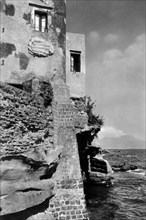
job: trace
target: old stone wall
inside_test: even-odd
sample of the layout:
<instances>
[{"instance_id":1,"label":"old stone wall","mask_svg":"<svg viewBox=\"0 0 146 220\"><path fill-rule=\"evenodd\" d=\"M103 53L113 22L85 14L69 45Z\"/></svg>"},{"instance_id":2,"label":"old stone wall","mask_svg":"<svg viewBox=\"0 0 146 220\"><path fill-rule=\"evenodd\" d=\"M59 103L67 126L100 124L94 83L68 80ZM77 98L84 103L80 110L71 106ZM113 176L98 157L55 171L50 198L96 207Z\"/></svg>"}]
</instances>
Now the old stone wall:
<instances>
[{"instance_id":1,"label":"old stone wall","mask_svg":"<svg viewBox=\"0 0 146 220\"><path fill-rule=\"evenodd\" d=\"M0 56L1 62L1 81L11 83L15 83L19 84L35 76L40 76L45 79L52 80L59 78L62 78L65 82L65 48L66 36L65 11L66 9L64 0L50 0L46 1L40 0L26 0L22 1L0 0L0 12L1 20L0 24L1 36L0 50L1 50ZM35 30L35 12L45 13L47 17L47 26L44 32Z\"/></svg>"},{"instance_id":2,"label":"old stone wall","mask_svg":"<svg viewBox=\"0 0 146 220\"><path fill-rule=\"evenodd\" d=\"M69 180L67 181L63 181L57 186L60 187L60 190L50 203L50 213L52 213L55 219L67 220L72 219L82 220L85 219L87 220L88 218L85 200L82 188L83 190L82 180L79 181L75 180Z\"/></svg>"},{"instance_id":3,"label":"old stone wall","mask_svg":"<svg viewBox=\"0 0 146 220\"><path fill-rule=\"evenodd\" d=\"M1 111L0 130L1 152L0 150L1 155L14 154L19 154L26 151L39 147L43 146L44 149L52 148L53 144L53 119L51 107L47 108L44 107L44 102L42 97L37 97L37 99L30 94L14 87L9 86L2 83L0 84L1 104Z\"/></svg>"},{"instance_id":4,"label":"old stone wall","mask_svg":"<svg viewBox=\"0 0 146 220\"><path fill-rule=\"evenodd\" d=\"M64 84L54 85L54 93L57 96L54 96L54 101L52 109L53 113L54 121L54 129L56 135L54 141L58 146L63 146L62 155L62 159L58 166L56 171L53 177L56 182L55 188L56 194L51 201L50 206L48 211L52 214L56 220L63 219L65 220L70 219L88 219L85 201L85 197L83 189L83 183L80 166L79 156L77 143L76 138L76 133L77 131L75 126L76 122L76 117L77 112L73 103L71 102L70 97L68 90L69 90L68 86ZM84 118L82 126L84 127L86 123ZM55 90L60 91L57 94Z\"/></svg>"}]
</instances>

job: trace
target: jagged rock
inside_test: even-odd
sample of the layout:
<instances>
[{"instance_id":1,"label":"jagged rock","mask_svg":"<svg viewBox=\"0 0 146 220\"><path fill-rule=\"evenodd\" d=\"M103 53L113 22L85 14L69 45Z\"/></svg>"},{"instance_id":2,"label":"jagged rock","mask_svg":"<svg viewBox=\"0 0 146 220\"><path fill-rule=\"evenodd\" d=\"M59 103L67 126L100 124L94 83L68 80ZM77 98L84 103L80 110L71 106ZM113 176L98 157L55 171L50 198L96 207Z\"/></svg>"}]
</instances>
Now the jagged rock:
<instances>
[{"instance_id":1,"label":"jagged rock","mask_svg":"<svg viewBox=\"0 0 146 220\"><path fill-rule=\"evenodd\" d=\"M62 153L63 147L64 146L57 146L57 148L55 148L51 147L46 149L42 146L38 146L40 147L37 147L26 152L22 154L23 156L28 157L36 161L41 161L45 163L49 164L59 161L59 159Z\"/></svg>"},{"instance_id":2,"label":"jagged rock","mask_svg":"<svg viewBox=\"0 0 146 220\"><path fill-rule=\"evenodd\" d=\"M4 181L25 181L29 179L30 180L39 180L46 172L50 175L52 175L52 173L49 173L49 170L58 163L57 162L57 161L49 165L47 163L40 161L36 161L32 159L25 157L21 155L16 155L14 156L7 156L1 159L1 164L0 162L1 168L1 170L0 179Z\"/></svg>"},{"instance_id":3,"label":"jagged rock","mask_svg":"<svg viewBox=\"0 0 146 220\"><path fill-rule=\"evenodd\" d=\"M39 57L46 57L54 54L55 50L55 48L51 41L49 39L48 41L40 37L36 36L34 37L32 37L29 42L28 45L28 50L31 55Z\"/></svg>"},{"instance_id":4,"label":"jagged rock","mask_svg":"<svg viewBox=\"0 0 146 220\"><path fill-rule=\"evenodd\" d=\"M130 165L126 164L121 167L121 171L134 170L138 168L138 167L134 165Z\"/></svg>"},{"instance_id":5,"label":"jagged rock","mask_svg":"<svg viewBox=\"0 0 146 220\"><path fill-rule=\"evenodd\" d=\"M39 220L37 219L42 220L54 220L54 219L51 215L46 212L42 213L39 213L28 218L26 219L29 220Z\"/></svg>"},{"instance_id":6,"label":"jagged rock","mask_svg":"<svg viewBox=\"0 0 146 220\"><path fill-rule=\"evenodd\" d=\"M54 194L53 190L54 184L50 179L56 170L58 164L58 160L48 165L45 161L36 161L30 158L20 155L18 156L8 156L1 158L1 174L0 172L1 188L0 200L1 208L0 215L4 215L19 212L28 208L33 207L42 203L49 198Z\"/></svg>"},{"instance_id":7,"label":"jagged rock","mask_svg":"<svg viewBox=\"0 0 146 220\"><path fill-rule=\"evenodd\" d=\"M3 215L18 212L37 205L41 203L53 195L53 185L51 181L47 180L42 180L40 181L31 181L12 183L7 183L3 181L1 183L1 187L2 193L0 198L1 202L1 215Z\"/></svg>"},{"instance_id":8,"label":"jagged rock","mask_svg":"<svg viewBox=\"0 0 146 220\"><path fill-rule=\"evenodd\" d=\"M113 165L112 168L114 171L121 171L134 170L138 168L137 166L128 164L120 164L118 165Z\"/></svg>"},{"instance_id":9,"label":"jagged rock","mask_svg":"<svg viewBox=\"0 0 146 220\"><path fill-rule=\"evenodd\" d=\"M122 171L124 172L128 170L134 170L138 168L139 167L138 160L138 159L133 157L133 156L129 158L129 154L128 156L125 150L124 152L125 152L123 156L123 150L110 150L110 152L105 154L105 159L109 161L109 162L112 167L112 168L115 172L118 171Z\"/></svg>"}]
</instances>

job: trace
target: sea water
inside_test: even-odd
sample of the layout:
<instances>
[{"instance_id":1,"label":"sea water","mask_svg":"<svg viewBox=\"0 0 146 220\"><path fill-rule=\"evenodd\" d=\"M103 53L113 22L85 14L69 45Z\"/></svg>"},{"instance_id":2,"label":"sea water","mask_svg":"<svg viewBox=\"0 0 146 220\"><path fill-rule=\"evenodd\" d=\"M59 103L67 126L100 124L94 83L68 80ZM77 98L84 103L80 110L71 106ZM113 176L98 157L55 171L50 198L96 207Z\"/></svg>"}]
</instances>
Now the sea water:
<instances>
[{"instance_id":1,"label":"sea water","mask_svg":"<svg viewBox=\"0 0 146 220\"><path fill-rule=\"evenodd\" d=\"M114 184L110 187L91 185L85 188L87 204L88 212L89 210L90 220L146 220L146 171L145 150L120 150L120 154L124 157L135 158L134 164L139 165L138 169L141 169L141 173L127 172L114 172Z\"/></svg>"}]
</instances>

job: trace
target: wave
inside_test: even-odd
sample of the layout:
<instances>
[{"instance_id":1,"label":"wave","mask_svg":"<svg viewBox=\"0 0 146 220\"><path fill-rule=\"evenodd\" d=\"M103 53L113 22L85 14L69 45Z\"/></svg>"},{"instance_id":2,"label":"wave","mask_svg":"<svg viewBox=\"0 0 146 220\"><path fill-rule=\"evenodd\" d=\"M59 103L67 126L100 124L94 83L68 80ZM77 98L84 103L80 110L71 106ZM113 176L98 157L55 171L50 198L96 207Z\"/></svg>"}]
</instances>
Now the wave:
<instances>
[{"instance_id":1,"label":"wave","mask_svg":"<svg viewBox=\"0 0 146 220\"><path fill-rule=\"evenodd\" d=\"M141 169L137 169L133 170L127 170L126 172L134 174L138 175L136 174L144 176L146 175L145 170Z\"/></svg>"}]
</instances>

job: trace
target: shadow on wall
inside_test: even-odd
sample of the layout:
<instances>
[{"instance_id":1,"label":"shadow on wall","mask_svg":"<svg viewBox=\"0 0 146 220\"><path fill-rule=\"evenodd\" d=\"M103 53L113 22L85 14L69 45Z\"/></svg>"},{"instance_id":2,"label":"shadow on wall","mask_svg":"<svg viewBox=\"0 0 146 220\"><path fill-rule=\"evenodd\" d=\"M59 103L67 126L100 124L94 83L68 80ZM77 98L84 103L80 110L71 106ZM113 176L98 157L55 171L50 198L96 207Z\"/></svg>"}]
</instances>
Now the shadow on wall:
<instances>
[{"instance_id":1,"label":"shadow on wall","mask_svg":"<svg viewBox=\"0 0 146 220\"><path fill-rule=\"evenodd\" d=\"M86 147L90 145L94 138L94 135L91 135L91 131L90 130L86 130L88 131L81 132L76 135L77 139L78 148L80 161L81 170L82 174L83 172L87 172L88 170L88 161L87 156L84 152Z\"/></svg>"},{"instance_id":2,"label":"shadow on wall","mask_svg":"<svg viewBox=\"0 0 146 220\"><path fill-rule=\"evenodd\" d=\"M51 106L51 103L53 99L53 90L52 86L50 82L47 82L40 80L39 79L34 77L34 78L31 79L24 82L25 83L20 84L8 83L8 85L10 85L14 87L22 90L29 93L35 93L43 98L44 102L44 105L46 109L50 104Z\"/></svg>"}]
</instances>

